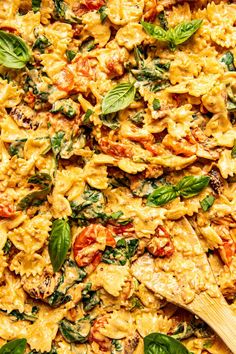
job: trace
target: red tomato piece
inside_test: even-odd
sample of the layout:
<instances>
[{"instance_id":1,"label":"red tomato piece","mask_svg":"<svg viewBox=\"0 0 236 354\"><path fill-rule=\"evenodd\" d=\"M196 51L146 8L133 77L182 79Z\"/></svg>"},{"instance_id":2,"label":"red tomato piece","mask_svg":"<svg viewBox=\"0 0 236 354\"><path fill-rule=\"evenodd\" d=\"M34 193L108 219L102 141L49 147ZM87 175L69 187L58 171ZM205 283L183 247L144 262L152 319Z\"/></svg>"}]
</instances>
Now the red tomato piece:
<instances>
[{"instance_id":1,"label":"red tomato piece","mask_svg":"<svg viewBox=\"0 0 236 354\"><path fill-rule=\"evenodd\" d=\"M156 230L156 234L155 235L148 244L147 247L148 251L155 257L169 257L173 255L174 251L174 246L169 234L163 226L158 226Z\"/></svg>"}]
</instances>

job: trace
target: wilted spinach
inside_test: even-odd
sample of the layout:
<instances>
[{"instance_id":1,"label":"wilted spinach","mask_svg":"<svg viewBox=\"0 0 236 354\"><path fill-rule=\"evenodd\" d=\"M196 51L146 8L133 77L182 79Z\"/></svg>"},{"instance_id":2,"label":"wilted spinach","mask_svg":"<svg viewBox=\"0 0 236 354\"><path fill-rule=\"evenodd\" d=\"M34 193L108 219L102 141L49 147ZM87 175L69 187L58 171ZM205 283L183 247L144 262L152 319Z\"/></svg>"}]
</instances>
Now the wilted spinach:
<instances>
[{"instance_id":1,"label":"wilted spinach","mask_svg":"<svg viewBox=\"0 0 236 354\"><path fill-rule=\"evenodd\" d=\"M42 188L40 190L34 191L30 193L20 200L18 204L17 203L17 208L18 210L22 210L26 209L31 206L36 206L40 205L43 201L45 201L47 196L50 192L52 187L52 180L50 175L46 173L38 173L28 178L28 183L39 186Z\"/></svg>"},{"instance_id":2,"label":"wilted spinach","mask_svg":"<svg viewBox=\"0 0 236 354\"><path fill-rule=\"evenodd\" d=\"M113 248L109 246L107 246L104 252L102 257L102 261L105 263L112 264L117 264L124 265L128 262L126 261L132 258L136 252L138 247L139 241L138 239L134 239L126 240L123 238L119 240L118 240L115 248Z\"/></svg>"},{"instance_id":3,"label":"wilted spinach","mask_svg":"<svg viewBox=\"0 0 236 354\"><path fill-rule=\"evenodd\" d=\"M225 53L220 60L220 62L224 63L227 67L229 71L236 71L236 69L234 63L234 56L232 52L229 51Z\"/></svg>"},{"instance_id":4,"label":"wilted spinach","mask_svg":"<svg viewBox=\"0 0 236 354\"><path fill-rule=\"evenodd\" d=\"M38 37L34 43L32 49L38 49L40 53L44 53L44 50L51 45L51 43L46 36L42 35Z\"/></svg>"},{"instance_id":5,"label":"wilted spinach","mask_svg":"<svg viewBox=\"0 0 236 354\"><path fill-rule=\"evenodd\" d=\"M82 280L87 276L86 272L83 268L79 268L75 262L73 260L69 259L64 264L62 268L63 273L59 281L56 289L53 294L48 297L47 300L48 304L53 307L57 307L71 300L71 296L67 294L67 292L74 284L82 282Z\"/></svg>"},{"instance_id":6,"label":"wilted spinach","mask_svg":"<svg viewBox=\"0 0 236 354\"><path fill-rule=\"evenodd\" d=\"M105 201L102 193L103 192L91 189L87 189L82 196L85 201L79 204L72 202L71 205L72 213L71 218L77 221L79 226L84 226L88 225L91 221L95 221L104 224L108 223L110 221L114 221L123 223L123 222L127 223L131 220L123 220L118 221L121 216L123 216L123 212L119 211L114 213L108 214L104 211L105 207Z\"/></svg>"},{"instance_id":7,"label":"wilted spinach","mask_svg":"<svg viewBox=\"0 0 236 354\"><path fill-rule=\"evenodd\" d=\"M37 318L38 317L33 314L29 314L22 312L22 313L18 310L12 310L9 314L9 316L11 316L15 317L16 321L22 320L31 321L29 322L34 322Z\"/></svg>"},{"instance_id":8,"label":"wilted spinach","mask_svg":"<svg viewBox=\"0 0 236 354\"><path fill-rule=\"evenodd\" d=\"M137 62L138 66L136 69L132 69L131 72L132 74L140 84L140 85L144 86L148 86L149 89L154 92L161 90L161 89L170 85L168 77L168 72L170 64L166 62L162 62L159 58L155 58L152 62L147 62L143 59L139 59L141 58L139 56Z\"/></svg>"},{"instance_id":9,"label":"wilted spinach","mask_svg":"<svg viewBox=\"0 0 236 354\"><path fill-rule=\"evenodd\" d=\"M89 334L91 326L89 317L85 316L85 317L74 323L67 320L68 319L64 319L60 322L59 327L59 329L63 337L67 342L72 343L84 343L87 341Z\"/></svg>"},{"instance_id":10,"label":"wilted spinach","mask_svg":"<svg viewBox=\"0 0 236 354\"><path fill-rule=\"evenodd\" d=\"M119 116L117 112L113 113L107 114L102 114L100 115L100 119L102 122L102 124L106 126L112 130L115 130L119 128L120 127Z\"/></svg>"},{"instance_id":11,"label":"wilted spinach","mask_svg":"<svg viewBox=\"0 0 236 354\"><path fill-rule=\"evenodd\" d=\"M82 300L84 311L88 312L89 311L93 309L94 307L100 303L100 299L98 291L95 291L91 290L92 284L88 282L82 292Z\"/></svg>"}]
</instances>

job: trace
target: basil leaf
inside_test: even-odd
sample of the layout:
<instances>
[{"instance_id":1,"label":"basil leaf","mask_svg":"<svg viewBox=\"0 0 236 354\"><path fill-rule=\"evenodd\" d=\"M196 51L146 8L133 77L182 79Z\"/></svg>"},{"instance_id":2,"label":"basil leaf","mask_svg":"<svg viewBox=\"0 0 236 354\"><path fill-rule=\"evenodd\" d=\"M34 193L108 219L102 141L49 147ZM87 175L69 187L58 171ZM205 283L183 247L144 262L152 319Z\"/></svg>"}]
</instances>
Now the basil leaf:
<instances>
[{"instance_id":1,"label":"basil leaf","mask_svg":"<svg viewBox=\"0 0 236 354\"><path fill-rule=\"evenodd\" d=\"M231 156L232 158L236 158L236 138L234 141L234 145L231 152Z\"/></svg>"},{"instance_id":2,"label":"basil leaf","mask_svg":"<svg viewBox=\"0 0 236 354\"><path fill-rule=\"evenodd\" d=\"M58 156L61 150L62 144L63 139L65 135L65 132L63 131L59 131L55 133L55 134L51 139L51 146L53 153L55 157L59 157Z\"/></svg>"},{"instance_id":3,"label":"basil leaf","mask_svg":"<svg viewBox=\"0 0 236 354\"><path fill-rule=\"evenodd\" d=\"M202 211L207 211L213 204L215 200L215 197L213 195L209 195L207 196L201 201L200 202L201 208L204 210Z\"/></svg>"},{"instance_id":4,"label":"basil leaf","mask_svg":"<svg viewBox=\"0 0 236 354\"><path fill-rule=\"evenodd\" d=\"M0 348L0 354L23 354L25 351L27 342L26 339L22 338L23 339L18 339L8 342Z\"/></svg>"},{"instance_id":5,"label":"basil leaf","mask_svg":"<svg viewBox=\"0 0 236 354\"><path fill-rule=\"evenodd\" d=\"M145 337L144 338L144 354L190 354L186 347L185 347L178 341L171 337L164 334L158 333L152 333Z\"/></svg>"},{"instance_id":6,"label":"basil leaf","mask_svg":"<svg viewBox=\"0 0 236 354\"><path fill-rule=\"evenodd\" d=\"M167 42L169 41L168 35L168 31L164 30L162 27L154 25L150 23L149 22L141 21L141 23L146 32L151 36L156 39L160 41Z\"/></svg>"},{"instance_id":7,"label":"basil leaf","mask_svg":"<svg viewBox=\"0 0 236 354\"><path fill-rule=\"evenodd\" d=\"M159 187L156 189L148 196L147 201L147 205L150 206L161 206L176 198L178 195L176 190L174 186L168 186L163 186Z\"/></svg>"},{"instance_id":8,"label":"basil leaf","mask_svg":"<svg viewBox=\"0 0 236 354\"><path fill-rule=\"evenodd\" d=\"M232 52L229 51L225 53L220 60L220 62L224 63L227 67L229 71L236 71L236 69L234 63L234 56Z\"/></svg>"},{"instance_id":9,"label":"basil leaf","mask_svg":"<svg viewBox=\"0 0 236 354\"><path fill-rule=\"evenodd\" d=\"M210 180L210 176L185 176L176 186L179 195L185 198L189 198L196 195L204 189L204 188L208 186Z\"/></svg>"},{"instance_id":10,"label":"basil leaf","mask_svg":"<svg viewBox=\"0 0 236 354\"><path fill-rule=\"evenodd\" d=\"M171 49L175 49L176 46L183 43L189 39L200 27L203 21L200 19L196 19L189 22L185 22L181 23L174 28L169 30L168 33L168 38L170 46Z\"/></svg>"},{"instance_id":11,"label":"basil leaf","mask_svg":"<svg viewBox=\"0 0 236 354\"><path fill-rule=\"evenodd\" d=\"M24 41L19 37L1 30L0 31L0 64L6 67L15 69L19 69L24 68L27 63L30 59L31 58L30 51L28 47Z\"/></svg>"},{"instance_id":12,"label":"basil leaf","mask_svg":"<svg viewBox=\"0 0 236 354\"><path fill-rule=\"evenodd\" d=\"M71 237L70 226L67 220L62 219L58 219L53 222L52 227L51 233L49 239L49 246L48 244L49 253L54 272L55 272L59 271L63 264L66 258L66 256L71 244Z\"/></svg>"},{"instance_id":13,"label":"basil leaf","mask_svg":"<svg viewBox=\"0 0 236 354\"><path fill-rule=\"evenodd\" d=\"M41 6L41 1L43 0L32 0L32 9L34 13L35 13L39 11Z\"/></svg>"},{"instance_id":14,"label":"basil leaf","mask_svg":"<svg viewBox=\"0 0 236 354\"><path fill-rule=\"evenodd\" d=\"M28 179L28 183L30 183L38 185L42 187L42 189L30 193L23 198L21 199L17 205L17 210L24 210L31 206L34 206L39 205L45 200L47 196L50 192L52 187L52 180L50 175L45 173L39 173L32 176Z\"/></svg>"},{"instance_id":15,"label":"basil leaf","mask_svg":"<svg viewBox=\"0 0 236 354\"><path fill-rule=\"evenodd\" d=\"M127 83L121 83L108 92L104 98L102 102L102 113L105 114L113 113L118 111L124 109L130 105L134 100L136 89L133 84Z\"/></svg>"},{"instance_id":16,"label":"basil leaf","mask_svg":"<svg viewBox=\"0 0 236 354\"><path fill-rule=\"evenodd\" d=\"M168 42L171 50L175 49L177 45L181 44L188 40L200 27L202 23L202 19L196 19L189 22L183 22L173 28L171 28L167 31L161 27L160 26L156 26L152 24L147 22L141 21L141 23L146 32L151 36L156 39L163 42Z\"/></svg>"}]
</instances>

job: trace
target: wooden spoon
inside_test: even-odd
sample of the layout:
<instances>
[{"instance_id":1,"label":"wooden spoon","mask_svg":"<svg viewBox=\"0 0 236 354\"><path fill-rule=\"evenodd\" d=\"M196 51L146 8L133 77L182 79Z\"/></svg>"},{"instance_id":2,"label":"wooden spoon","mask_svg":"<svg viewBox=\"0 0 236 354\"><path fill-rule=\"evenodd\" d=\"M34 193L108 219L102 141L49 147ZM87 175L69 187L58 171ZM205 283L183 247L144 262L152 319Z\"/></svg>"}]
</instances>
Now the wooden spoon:
<instances>
[{"instance_id":1,"label":"wooden spoon","mask_svg":"<svg viewBox=\"0 0 236 354\"><path fill-rule=\"evenodd\" d=\"M173 303L188 310L202 319L215 331L233 353L236 354L236 317L222 295L217 285L206 256L201 247L200 241L192 227L185 217L177 221L168 221L167 225L173 238L175 249L173 256L166 258L158 258L154 259L151 255L145 254L132 264L132 272L135 277L148 288L168 301Z\"/></svg>"}]
</instances>

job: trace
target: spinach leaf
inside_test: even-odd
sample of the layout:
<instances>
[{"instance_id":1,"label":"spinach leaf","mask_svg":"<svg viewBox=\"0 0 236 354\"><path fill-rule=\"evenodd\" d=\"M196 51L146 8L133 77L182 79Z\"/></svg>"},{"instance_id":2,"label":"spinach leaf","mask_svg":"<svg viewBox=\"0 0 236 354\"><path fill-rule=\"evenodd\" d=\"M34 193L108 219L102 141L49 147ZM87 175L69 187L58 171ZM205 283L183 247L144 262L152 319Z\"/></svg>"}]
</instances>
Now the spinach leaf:
<instances>
[{"instance_id":1,"label":"spinach leaf","mask_svg":"<svg viewBox=\"0 0 236 354\"><path fill-rule=\"evenodd\" d=\"M234 145L231 151L231 156L232 158L236 158L236 138L234 141Z\"/></svg>"},{"instance_id":2,"label":"spinach leaf","mask_svg":"<svg viewBox=\"0 0 236 354\"><path fill-rule=\"evenodd\" d=\"M67 320L68 319L64 319L60 322L59 327L59 329L63 337L67 342L72 343L85 343L88 339L89 334L91 326L90 323L89 319L86 317L74 323Z\"/></svg>"},{"instance_id":3,"label":"spinach leaf","mask_svg":"<svg viewBox=\"0 0 236 354\"><path fill-rule=\"evenodd\" d=\"M10 156L14 156L16 155L18 157L22 157L23 155L23 150L25 142L26 141L19 141L15 140L17 141L11 143L8 150L10 155Z\"/></svg>"},{"instance_id":4,"label":"spinach leaf","mask_svg":"<svg viewBox=\"0 0 236 354\"><path fill-rule=\"evenodd\" d=\"M83 268L79 268L76 263L72 260L70 259L65 262L62 268L63 270L63 274L60 279L57 286L56 290L46 299L48 304L53 307L55 308L71 300L71 296L67 294L68 289L70 289L73 285L82 281L86 276L86 272Z\"/></svg>"},{"instance_id":5,"label":"spinach leaf","mask_svg":"<svg viewBox=\"0 0 236 354\"><path fill-rule=\"evenodd\" d=\"M18 204L17 205L17 210L24 210L31 206L35 206L39 205L44 201L45 201L47 196L50 192L52 187L52 180L50 175L46 173L39 173L32 176L28 179L28 183L39 185L42 189L30 193L20 200Z\"/></svg>"},{"instance_id":6,"label":"spinach leaf","mask_svg":"<svg viewBox=\"0 0 236 354\"><path fill-rule=\"evenodd\" d=\"M70 62L75 58L76 54L76 52L72 50L66 50L66 52L65 52L68 62Z\"/></svg>"},{"instance_id":7,"label":"spinach leaf","mask_svg":"<svg viewBox=\"0 0 236 354\"><path fill-rule=\"evenodd\" d=\"M159 41L166 42L168 43L171 50L175 50L177 46L178 45L183 43L189 39L200 27L202 23L202 19L196 19L189 22L183 22L176 26L176 27L166 30L159 26L157 26L147 22L141 21L141 23L146 32L151 36Z\"/></svg>"},{"instance_id":8,"label":"spinach leaf","mask_svg":"<svg viewBox=\"0 0 236 354\"><path fill-rule=\"evenodd\" d=\"M59 131L55 133L55 134L51 139L51 146L53 153L56 159L59 156L62 146L63 139L65 135L65 132L63 131Z\"/></svg>"},{"instance_id":9,"label":"spinach leaf","mask_svg":"<svg viewBox=\"0 0 236 354\"><path fill-rule=\"evenodd\" d=\"M95 45L95 41L94 37L90 36L88 38L83 41L79 48L80 52L90 52L93 48L94 50Z\"/></svg>"},{"instance_id":10,"label":"spinach leaf","mask_svg":"<svg viewBox=\"0 0 236 354\"><path fill-rule=\"evenodd\" d=\"M134 124L138 126L142 125L144 120L144 116L145 112L141 111L130 117L129 116L129 120L133 122Z\"/></svg>"},{"instance_id":11,"label":"spinach leaf","mask_svg":"<svg viewBox=\"0 0 236 354\"><path fill-rule=\"evenodd\" d=\"M143 67L140 69L133 70L131 71L134 77L139 81L153 81L162 80L163 78L163 70L159 70L161 69L156 66L156 67L153 65L148 65L150 66Z\"/></svg>"},{"instance_id":12,"label":"spinach leaf","mask_svg":"<svg viewBox=\"0 0 236 354\"><path fill-rule=\"evenodd\" d=\"M234 56L232 52L229 51L225 53L220 60L220 62L224 63L227 67L229 71L236 71L236 69L234 63Z\"/></svg>"},{"instance_id":13,"label":"spinach leaf","mask_svg":"<svg viewBox=\"0 0 236 354\"><path fill-rule=\"evenodd\" d=\"M168 86L169 86L169 82L168 75L167 71L169 70L169 63L163 62L161 62L159 58L155 58L153 61L146 64L144 59L141 63L140 62L137 69L132 69L131 71L132 75L136 78L136 80L140 82L142 86L149 86L149 89L154 92L158 91Z\"/></svg>"},{"instance_id":14,"label":"spinach leaf","mask_svg":"<svg viewBox=\"0 0 236 354\"><path fill-rule=\"evenodd\" d=\"M139 244L139 240L137 239L133 239L126 241L125 239L122 239L118 240L115 248L113 248L109 246L107 246L104 252L102 257L102 261L105 263L112 264L116 264L125 265L127 262L127 260L131 259L135 254L137 250Z\"/></svg>"},{"instance_id":15,"label":"spinach leaf","mask_svg":"<svg viewBox=\"0 0 236 354\"><path fill-rule=\"evenodd\" d=\"M19 310L12 310L9 314L9 316L14 316L18 322L18 320L24 320L32 322L34 322L37 318L38 317L32 314L21 313Z\"/></svg>"},{"instance_id":16,"label":"spinach leaf","mask_svg":"<svg viewBox=\"0 0 236 354\"><path fill-rule=\"evenodd\" d=\"M228 99L227 104L227 110L230 112L235 112L236 110L236 103L231 101L232 100Z\"/></svg>"},{"instance_id":17,"label":"spinach leaf","mask_svg":"<svg viewBox=\"0 0 236 354\"><path fill-rule=\"evenodd\" d=\"M92 284L88 282L82 292L82 296L83 310L87 312L93 309L96 305L100 303L100 300L99 293L96 291L91 290Z\"/></svg>"},{"instance_id":18,"label":"spinach leaf","mask_svg":"<svg viewBox=\"0 0 236 354\"><path fill-rule=\"evenodd\" d=\"M161 107L160 100L155 98L153 101L152 106L153 104L153 110L159 110Z\"/></svg>"},{"instance_id":19,"label":"spinach leaf","mask_svg":"<svg viewBox=\"0 0 236 354\"><path fill-rule=\"evenodd\" d=\"M105 114L113 113L118 111L124 109L130 105L134 100L136 89L134 85L135 84L127 83L121 83L108 92L105 96L102 102L102 113Z\"/></svg>"},{"instance_id":20,"label":"spinach leaf","mask_svg":"<svg viewBox=\"0 0 236 354\"><path fill-rule=\"evenodd\" d=\"M144 338L144 354L190 354L188 350L179 342L173 338L164 334L158 333L152 333L145 337Z\"/></svg>"},{"instance_id":21,"label":"spinach leaf","mask_svg":"<svg viewBox=\"0 0 236 354\"><path fill-rule=\"evenodd\" d=\"M201 201L200 202L201 207L203 211L207 211L213 204L215 200L215 197L213 195L209 195L207 196Z\"/></svg>"},{"instance_id":22,"label":"spinach leaf","mask_svg":"<svg viewBox=\"0 0 236 354\"><path fill-rule=\"evenodd\" d=\"M51 46L51 43L46 36L42 35L38 37L34 43L32 47L32 49L38 49L40 53L44 53L44 51L47 47Z\"/></svg>"},{"instance_id":23,"label":"spinach leaf","mask_svg":"<svg viewBox=\"0 0 236 354\"><path fill-rule=\"evenodd\" d=\"M66 256L71 244L71 237L70 226L67 220L63 219L58 219L53 222L52 227L51 233L49 239L49 244L48 246L50 258L53 268L54 272L55 272L59 271L63 264L66 258Z\"/></svg>"},{"instance_id":24,"label":"spinach leaf","mask_svg":"<svg viewBox=\"0 0 236 354\"><path fill-rule=\"evenodd\" d=\"M147 199L147 205L150 206L160 206L164 205L174 199L177 198L178 194L176 189L175 187L171 185L166 185L168 186L161 186L159 187L150 194Z\"/></svg>"},{"instance_id":25,"label":"spinach leaf","mask_svg":"<svg viewBox=\"0 0 236 354\"><path fill-rule=\"evenodd\" d=\"M178 195L179 195L185 198L189 198L194 196L200 193L203 189L207 187L210 181L210 177L208 176L185 176L176 186L177 191L178 189Z\"/></svg>"},{"instance_id":26,"label":"spinach leaf","mask_svg":"<svg viewBox=\"0 0 236 354\"><path fill-rule=\"evenodd\" d=\"M76 116L77 112L77 106L73 100L71 99L61 99L63 100L56 101L53 105L51 111L52 113L56 113L60 112L61 113L66 117L70 119L72 119ZM62 132L57 132L60 133ZM64 138L64 135L63 136Z\"/></svg>"},{"instance_id":27,"label":"spinach leaf","mask_svg":"<svg viewBox=\"0 0 236 354\"><path fill-rule=\"evenodd\" d=\"M123 348L121 341L116 339L113 339L112 342L111 354L117 354L117 352L122 352Z\"/></svg>"},{"instance_id":28,"label":"spinach leaf","mask_svg":"<svg viewBox=\"0 0 236 354\"><path fill-rule=\"evenodd\" d=\"M84 125L88 125L90 121L90 116L95 112L90 109L88 109L84 115L83 119L83 123Z\"/></svg>"},{"instance_id":29,"label":"spinach leaf","mask_svg":"<svg viewBox=\"0 0 236 354\"><path fill-rule=\"evenodd\" d=\"M9 254L12 246L12 243L8 238L3 248L4 255L5 255Z\"/></svg>"},{"instance_id":30,"label":"spinach leaf","mask_svg":"<svg viewBox=\"0 0 236 354\"><path fill-rule=\"evenodd\" d=\"M70 295L67 295L57 290L47 299L48 304L52 307L55 308L60 306L68 302L72 299Z\"/></svg>"},{"instance_id":31,"label":"spinach leaf","mask_svg":"<svg viewBox=\"0 0 236 354\"><path fill-rule=\"evenodd\" d=\"M43 0L32 0L32 9L34 13L35 13L39 11L41 6L41 1Z\"/></svg>"},{"instance_id":32,"label":"spinach leaf","mask_svg":"<svg viewBox=\"0 0 236 354\"><path fill-rule=\"evenodd\" d=\"M24 339L19 339L13 340L8 342L0 348L0 354L23 354L25 351L27 342L26 339L22 338Z\"/></svg>"},{"instance_id":33,"label":"spinach leaf","mask_svg":"<svg viewBox=\"0 0 236 354\"><path fill-rule=\"evenodd\" d=\"M129 300L130 305L129 310L130 311L132 312L133 311L136 309L141 309L145 307L143 306L141 301L140 300L137 296L132 296Z\"/></svg>"},{"instance_id":34,"label":"spinach leaf","mask_svg":"<svg viewBox=\"0 0 236 354\"><path fill-rule=\"evenodd\" d=\"M106 12L107 8L108 7L104 5L100 7L98 11L98 12L100 16L100 20L102 24L104 23L107 17L108 16Z\"/></svg>"},{"instance_id":35,"label":"spinach leaf","mask_svg":"<svg viewBox=\"0 0 236 354\"><path fill-rule=\"evenodd\" d=\"M103 124L104 125L111 129L111 130L115 130L119 128L120 124L117 113L113 113L109 114L102 114L101 113L100 118Z\"/></svg>"},{"instance_id":36,"label":"spinach leaf","mask_svg":"<svg viewBox=\"0 0 236 354\"><path fill-rule=\"evenodd\" d=\"M16 69L20 69L24 68L31 58L30 50L26 43L19 37L1 30L0 31L0 64L6 67Z\"/></svg>"},{"instance_id":37,"label":"spinach leaf","mask_svg":"<svg viewBox=\"0 0 236 354\"><path fill-rule=\"evenodd\" d=\"M57 17L62 18L66 17L65 16L66 5L65 4L63 0L53 0L54 2L55 9L57 16Z\"/></svg>"},{"instance_id":38,"label":"spinach leaf","mask_svg":"<svg viewBox=\"0 0 236 354\"><path fill-rule=\"evenodd\" d=\"M135 184L135 188L132 188L132 193L136 196L142 197L146 197L154 191L158 186L158 180L156 179L147 179L141 180L141 179Z\"/></svg>"}]
</instances>

